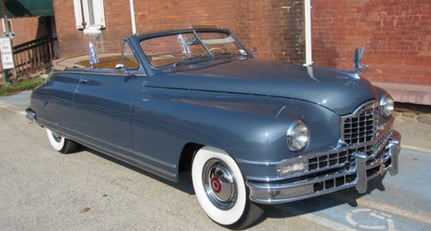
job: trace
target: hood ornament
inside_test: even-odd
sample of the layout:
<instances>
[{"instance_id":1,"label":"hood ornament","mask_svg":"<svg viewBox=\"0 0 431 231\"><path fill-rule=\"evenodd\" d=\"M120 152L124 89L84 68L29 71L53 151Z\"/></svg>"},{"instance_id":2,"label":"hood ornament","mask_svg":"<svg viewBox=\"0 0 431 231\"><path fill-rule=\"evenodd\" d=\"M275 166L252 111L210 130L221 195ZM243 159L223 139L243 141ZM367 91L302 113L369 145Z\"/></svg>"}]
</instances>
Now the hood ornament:
<instances>
[{"instance_id":1,"label":"hood ornament","mask_svg":"<svg viewBox=\"0 0 431 231\"><path fill-rule=\"evenodd\" d=\"M364 72L368 69L368 65L367 64L361 65L361 63L364 51L364 47L360 47L362 48L356 48L354 52L353 62L354 72L357 73Z\"/></svg>"}]
</instances>

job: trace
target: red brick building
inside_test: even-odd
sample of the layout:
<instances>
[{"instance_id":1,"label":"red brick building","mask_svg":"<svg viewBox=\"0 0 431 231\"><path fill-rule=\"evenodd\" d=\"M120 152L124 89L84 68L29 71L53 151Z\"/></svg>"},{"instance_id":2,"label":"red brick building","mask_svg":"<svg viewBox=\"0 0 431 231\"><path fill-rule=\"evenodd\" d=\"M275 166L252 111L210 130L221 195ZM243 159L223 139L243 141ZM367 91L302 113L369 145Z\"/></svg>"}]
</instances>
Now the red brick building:
<instances>
[{"instance_id":1,"label":"red brick building","mask_svg":"<svg viewBox=\"0 0 431 231\"><path fill-rule=\"evenodd\" d=\"M230 29L249 47L257 48L260 57L271 58L277 58L282 56L287 60L291 60L295 53L295 47L290 45L297 42L286 42L286 39L296 39L297 35L303 33L303 0L297 1L278 1L274 0L268 1L242 1L222 0L205 2L193 0L185 1L160 1L152 0L138 1L134 0L134 5L136 32L140 34L151 31L178 28L185 28L195 25L213 25ZM60 49L60 53L63 57L81 55L87 52L86 41L91 40L95 41L100 52L112 52L119 51L121 39L132 34L132 25L129 0L120 0L116 1L110 0L98 0L92 2L103 2L104 12L104 18L97 27L101 27L99 33L91 33L97 30L83 28L82 21L87 24L86 27L90 27L84 11L76 20L76 11L80 11L78 0L54 0L54 6ZM289 13L284 7L296 8ZM299 19L292 22L288 19L294 17Z\"/></svg>"},{"instance_id":2,"label":"red brick building","mask_svg":"<svg viewBox=\"0 0 431 231\"><path fill-rule=\"evenodd\" d=\"M52 0L40 0L36 1L22 0L2 0L0 6L0 15L1 21L0 25L2 32L14 32L13 44L17 45L46 36L55 36L55 29L53 17L53 13ZM8 18L7 23L4 17ZM7 15L3 15L4 12Z\"/></svg>"},{"instance_id":3,"label":"red brick building","mask_svg":"<svg viewBox=\"0 0 431 231\"><path fill-rule=\"evenodd\" d=\"M427 0L372 0L338 1L312 0L313 59L315 65L328 66L345 69L350 67L351 54L353 47L363 45L365 49L364 62L369 64L369 71L363 75L378 85L390 91L397 101L418 103L431 105L431 2Z\"/></svg>"},{"instance_id":4,"label":"red brick building","mask_svg":"<svg viewBox=\"0 0 431 231\"><path fill-rule=\"evenodd\" d=\"M12 38L14 66L13 70L5 71L0 63L0 82L9 82L12 75L15 81L19 76L28 75L44 69L50 65L50 61L55 55L55 22L53 16L52 0L40 0L36 1L22 0L2 0L0 5L0 24L2 35Z\"/></svg>"},{"instance_id":5,"label":"red brick building","mask_svg":"<svg viewBox=\"0 0 431 231\"><path fill-rule=\"evenodd\" d=\"M17 45L39 38L49 35L51 35L51 22L50 17L39 17L33 16L35 17L28 17L12 18L8 20L11 26L11 30L17 33L13 39L13 45ZM2 18L1 28L2 33L5 31L4 24L4 20Z\"/></svg>"},{"instance_id":6,"label":"red brick building","mask_svg":"<svg viewBox=\"0 0 431 231\"><path fill-rule=\"evenodd\" d=\"M325 66L352 70L352 59L354 47L365 46L365 54L363 62L369 64L369 70L363 76L390 91L398 101L431 105L431 10L431 3L427 0L367 0L345 1L310 0L267 0L245 1L222 0L205 2L194 0L179 1L175 0L161 1L147 0L53 0L60 58L86 55L88 40L95 43L99 53L119 52L121 39L132 34L172 28L181 28L197 25L214 25L231 29L247 47L255 49L259 59L280 59L290 63L306 63L306 53L311 51L313 65ZM305 21L307 2L311 2L311 49L306 50Z\"/></svg>"}]
</instances>

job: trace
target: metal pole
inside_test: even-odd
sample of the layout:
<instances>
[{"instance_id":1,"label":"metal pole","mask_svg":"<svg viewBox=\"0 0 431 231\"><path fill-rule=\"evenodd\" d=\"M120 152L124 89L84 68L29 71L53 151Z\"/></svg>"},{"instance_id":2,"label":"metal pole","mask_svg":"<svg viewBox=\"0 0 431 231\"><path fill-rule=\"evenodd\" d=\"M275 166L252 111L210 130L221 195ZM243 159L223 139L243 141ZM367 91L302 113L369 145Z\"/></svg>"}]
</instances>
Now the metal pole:
<instances>
[{"instance_id":1,"label":"metal pole","mask_svg":"<svg viewBox=\"0 0 431 231\"><path fill-rule=\"evenodd\" d=\"M312 41L311 32L312 34L311 27L311 0L304 0L304 8L305 32L305 58L306 60L304 65L309 66L310 64L311 66L313 62L312 59Z\"/></svg>"},{"instance_id":2,"label":"metal pole","mask_svg":"<svg viewBox=\"0 0 431 231\"><path fill-rule=\"evenodd\" d=\"M136 22L135 15L134 0L129 0L130 10L131 21L132 31L132 35L135 35L137 31L136 30Z\"/></svg>"},{"instance_id":3,"label":"metal pole","mask_svg":"<svg viewBox=\"0 0 431 231\"><path fill-rule=\"evenodd\" d=\"M7 15L7 10L5 2L5 0L1 0L2 13L5 24L5 32L10 32L10 31Z\"/></svg>"}]
</instances>

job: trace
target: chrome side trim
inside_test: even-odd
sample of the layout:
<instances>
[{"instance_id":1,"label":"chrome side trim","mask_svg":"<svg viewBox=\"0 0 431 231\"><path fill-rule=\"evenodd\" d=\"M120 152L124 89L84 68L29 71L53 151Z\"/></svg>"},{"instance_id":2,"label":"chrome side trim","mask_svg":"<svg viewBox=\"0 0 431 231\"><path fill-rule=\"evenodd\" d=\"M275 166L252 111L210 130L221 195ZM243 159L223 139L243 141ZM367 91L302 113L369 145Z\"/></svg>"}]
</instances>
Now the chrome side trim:
<instances>
[{"instance_id":1,"label":"chrome side trim","mask_svg":"<svg viewBox=\"0 0 431 231\"><path fill-rule=\"evenodd\" d=\"M115 158L142 169L152 171L158 173L163 176L167 176L167 178L173 180L177 178L177 174L170 171L165 170L143 161L138 160L135 158L123 153L113 151L109 149L101 147L100 145L96 145L85 140L86 138L95 140L96 141L124 151L143 158L158 164L168 167L172 169L176 169L177 165L157 159L133 150L126 148L110 144L96 138L90 137L86 135L69 129L60 125L52 123L48 121L38 118L38 123L49 128L55 127L63 129L63 131L60 131L61 135L62 135L72 140L94 149L112 157ZM71 132L79 134L83 136L80 138L76 136L70 135ZM65 133L64 131L70 131Z\"/></svg>"}]
</instances>

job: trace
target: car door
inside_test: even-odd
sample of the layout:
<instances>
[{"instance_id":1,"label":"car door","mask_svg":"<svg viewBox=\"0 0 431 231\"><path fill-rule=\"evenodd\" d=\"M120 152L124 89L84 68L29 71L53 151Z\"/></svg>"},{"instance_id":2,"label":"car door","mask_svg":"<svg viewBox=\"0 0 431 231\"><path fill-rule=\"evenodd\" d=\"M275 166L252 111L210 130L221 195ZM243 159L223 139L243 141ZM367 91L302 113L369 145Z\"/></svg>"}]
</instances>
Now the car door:
<instances>
[{"instance_id":1,"label":"car door","mask_svg":"<svg viewBox=\"0 0 431 231\"><path fill-rule=\"evenodd\" d=\"M132 134L134 154L141 160L152 168L146 169L171 180L175 180L178 165L177 164L180 152L183 147L182 137L178 137L175 130L177 127L171 125L176 123L180 124L183 122L166 112L176 110L169 106L175 106L176 102L171 102L168 95L163 95L164 91L159 92L159 89L145 88L135 99L133 104L132 119ZM183 111L180 113L188 113Z\"/></svg>"},{"instance_id":2,"label":"car door","mask_svg":"<svg viewBox=\"0 0 431 231\"><path fill-rule=\"evenodd\" d=\"M51 76L51 81L49 81L42 87L34 91L32 97L32 107L37 110L38 117L52 129L59 131L69 131L73 130L73 123L74 91L76 90L79 80L79 73L71 71L69 72L60 72L56 73Z\"/></svg>"},{"instance_id":3,"label":"car door","mask_svg":"<svg viewBox=\"0 0 431 231\"><path fill-rule=\"evenodd\" d=\"M79 83L75 93L75 129L84 140L84 142L88 142L101 148L110 150L119 153L132 150L131 133L131 126L130 122L131 116L132 103L142 86L143 77L137 77L123 73L116 72L110 73L105 73L89 72L81 75Z\"/></svg>"},{"instance_id":4,"label":"car door","mask_svg":"<svg viewBox=\"0 0 431 231\"><path fill-rule=\"evenodd\" d=\"M116 58L108 57L109 62L102 66L115 66L115 69L90 69L81 74L78 86L75 91L74 100L75 129L83 139L83 142L115 154L129 154L133 153L132 149L131 126L131 112L134 99L141 90L146 76L127 40L123 40L122 54L117 65L111 63Z\"/></svg>"}]
</instances>

